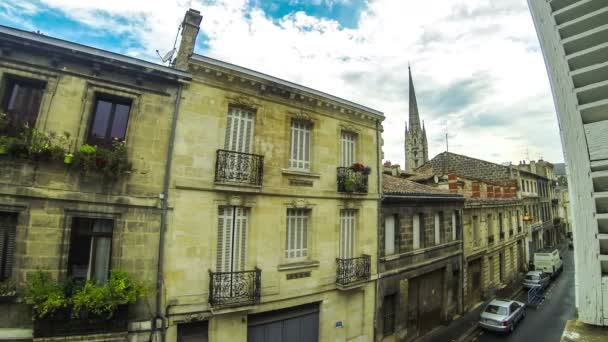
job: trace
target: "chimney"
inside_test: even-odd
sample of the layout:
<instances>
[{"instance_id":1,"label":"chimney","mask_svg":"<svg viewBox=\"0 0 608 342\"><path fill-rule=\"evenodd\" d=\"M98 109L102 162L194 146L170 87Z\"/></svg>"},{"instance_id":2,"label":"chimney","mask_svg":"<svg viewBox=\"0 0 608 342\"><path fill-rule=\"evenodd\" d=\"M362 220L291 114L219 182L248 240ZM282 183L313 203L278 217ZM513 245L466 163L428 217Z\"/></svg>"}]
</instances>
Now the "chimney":
<instances>
[{"instance_id":1,"label":"chimney","mask_svg":"<svg viewBox=\"0 0 608 342\"><path fill-rule=\"evenodd\" d=\"M175 62L175 68L182 70L188 70L188 63L189 59L193 53L196 40L202 18L202 17L199 11L190 8L186 13L183 21L181 27L182 28L180 45Z\"/></svg>"}]
</instances>

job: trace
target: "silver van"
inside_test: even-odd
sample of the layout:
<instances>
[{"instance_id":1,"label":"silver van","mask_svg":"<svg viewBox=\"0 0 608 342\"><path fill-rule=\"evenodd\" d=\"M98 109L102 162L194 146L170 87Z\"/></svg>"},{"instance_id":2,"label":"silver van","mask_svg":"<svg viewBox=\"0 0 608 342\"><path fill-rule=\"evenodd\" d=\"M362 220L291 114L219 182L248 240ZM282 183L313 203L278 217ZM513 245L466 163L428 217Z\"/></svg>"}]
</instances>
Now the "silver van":
<instances>
[{"instance_id":1,"label":"silver van","mask_svg":"<svg viewBox=\"0 0 608 342\"><path fill-rule=\"evenodd\" d=\"M540 287L544 289L549 285L550 279L549 274L539 271L529 271L525 276L523 282L523 287L529 289L535 287Z\"/></svg>"}]
</instances>

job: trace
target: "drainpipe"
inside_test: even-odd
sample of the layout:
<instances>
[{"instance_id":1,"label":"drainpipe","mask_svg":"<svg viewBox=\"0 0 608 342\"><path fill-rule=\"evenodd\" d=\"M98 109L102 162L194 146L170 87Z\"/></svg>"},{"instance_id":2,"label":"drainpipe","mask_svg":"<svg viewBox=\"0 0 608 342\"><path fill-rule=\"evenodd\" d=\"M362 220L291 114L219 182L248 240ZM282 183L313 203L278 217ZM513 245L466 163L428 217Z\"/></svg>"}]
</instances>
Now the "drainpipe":
<instances>
[{"instance_id":1,"label":"drainpipe","mask_svg":"<svg viewBox=\"0 0 608 342\"><path fill-rule=\"evenodd\" d=\"M156 290L156 318L154 322L154 331L158 330L158 320L161 319L161 341L164 342L166 335L165 313L162 304L162 299L164 280L163 282L164 262L164 257L165 235L167 223L168 200L174 145L179 108L182 90L182 84L178 83L171 128L167 153L167 159L163 187L163 191L161 194L161 220L159 238L159 247L157 275Z\"/></svg>"},{"instance_id":2,"label":"drainpipe","mask_svg":"<svg viewBox=\"0 0 608 342\"><path fill-rule=\"evenodd\" d=\"M459 226L461 227L460 232L460 241L461 239L460 245L461 249L460 260L460 277L461 275L460 284L460 290L461 294L460 299L460 313L464 314L465 310L464 292L465 280L464 263L465 265L464 244L464 209L461 208L459 218ZM464 201L463 204L464 207Z\"/></svg>"},{"instance_id":3,"label":"drainpipe","mask_svg":"<svg viewBox=\"0 0 608 342\"><path fill-rule=\"evenodd\" d=\"M379 277L380 260L379 241L381 222L381 209L383 193L381 186L381 179L382 175L380 163L380 157L381 141L380 130L379 126L380 124L379 120L376 120L376 139L377 143L376 148L377 178L378 206L377 207L377 220L376 243L376 262L377 266L376 271L377 275L374 288L374 302L378 304L378 300L377 296L379 292ZM373 313L373 335L372 340L375 341L376 339L377 315L377 310L378 306L374 304Z\"/></svg>"}]
</instances>

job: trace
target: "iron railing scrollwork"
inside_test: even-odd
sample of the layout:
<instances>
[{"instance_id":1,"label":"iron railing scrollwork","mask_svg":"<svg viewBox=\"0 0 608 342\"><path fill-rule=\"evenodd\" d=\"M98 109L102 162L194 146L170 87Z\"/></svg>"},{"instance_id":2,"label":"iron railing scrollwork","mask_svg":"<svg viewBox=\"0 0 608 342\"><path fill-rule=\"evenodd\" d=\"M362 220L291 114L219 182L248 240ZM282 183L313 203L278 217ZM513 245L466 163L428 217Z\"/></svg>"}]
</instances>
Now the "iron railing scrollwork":
<instances>
[{"instance_id":1,"label":"iron railing scrollwork","mask_svg":"<svg viewBox=\"0 0 608 342\"><path fill-rule=\"evenodd\" d=\"M209 303L215 307L223 306L251 305L259 303L261 290L261 270L257 268L253 270L247 271L225 272L215 272L209 271L210 276L209 297Z\"/></svg>"},{"instance_id":2,"label":"iron railing scrollwork","mask_svg":"<svg viewBox=\"0 0 608 342\"><path fill-rule=\"evenodd\" d=\"M364 170L356 170L352 167L337 167L337 192L356 193L368 193L368 180L369 172Z\"/></svg>"},{"instance_id":3,"label":"iron railing scrollwork","mask_svg":"<svg viewBox=\"0 0 608 342\"><path fill-rule=\"evenodd\" d=\"M215 182L222 183L242 184L260 186L262 185L263 175L263 167L264 157L260 155L224 150L217 150L215 177Z\"/></svg>"},{"instance_id":4,"label":"iron railing scrollwork","mask_svg":"<svg viewBox=\"0 0 608 342\"><path fill-rule=\"evenodd\" d=\"M371 272L371 258L368 254L361 257L351 258L345 259L337 258L337 284L344 286L360 281L367 280L370 278Z\"/></svg>"}]
</instances>

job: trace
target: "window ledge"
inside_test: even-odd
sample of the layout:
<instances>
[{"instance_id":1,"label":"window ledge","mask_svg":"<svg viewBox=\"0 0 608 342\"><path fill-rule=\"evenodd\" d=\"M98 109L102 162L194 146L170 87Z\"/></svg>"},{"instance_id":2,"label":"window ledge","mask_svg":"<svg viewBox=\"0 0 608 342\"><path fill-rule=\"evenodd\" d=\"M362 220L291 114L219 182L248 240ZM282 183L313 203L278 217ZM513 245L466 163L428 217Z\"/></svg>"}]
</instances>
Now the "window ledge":
<instances>
[{"instance_id":1,"label":"window ledge","mask_svg":"<svg viewBox=\"0 0 608 342\"><path fill-rule=\"evenodd\" d=\"M318 267L320 264L320 262L315 260L310 260L312 261L307 261L297 262L282 264L278 265L278 271L286 271L298 269L307 268Z\"/></svg>"},{"instance_id":2,"label":"window ledge","mask_svg":"<svg viewBox=\"0 0 608 342\"><path fill-rule=\"evenodd\" d=\"M303 170L289 169L283 169L285 168L281 169L282 174L286 175L301 176L315 178L320 178L322 174Z\"/></svg>"}]
</instances>

